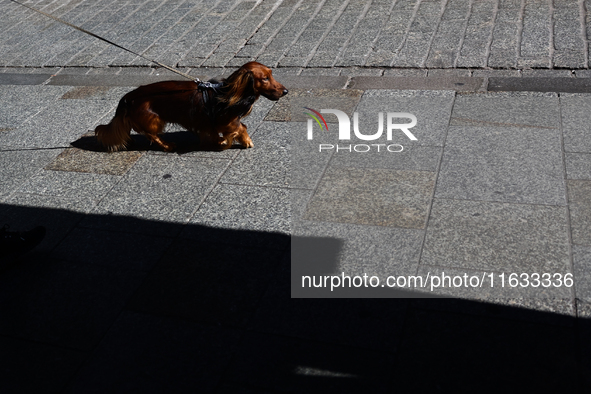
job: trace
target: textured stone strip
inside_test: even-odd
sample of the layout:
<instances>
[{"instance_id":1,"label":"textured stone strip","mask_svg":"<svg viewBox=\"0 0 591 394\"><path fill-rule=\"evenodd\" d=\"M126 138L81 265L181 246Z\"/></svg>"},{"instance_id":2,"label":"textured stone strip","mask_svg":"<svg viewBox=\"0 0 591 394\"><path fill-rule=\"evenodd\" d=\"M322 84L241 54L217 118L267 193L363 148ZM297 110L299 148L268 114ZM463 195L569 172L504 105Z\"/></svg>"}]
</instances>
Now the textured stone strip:
<instances>
[{"instance_id":1,"label":"textured stone strip","mask_svg":"<svg viewBox=\"0 0 591 394\"><path fill-rule=\"evenodd\" d=\"M271 67L276 67L283 57L282 66L290 66L293 64L283 55L303 36L308 43L309 37L306 36L306 29L312 24L314 19L325 4L327 0L321 0L316 2L300 1L290 10L286 12L286 17L281 20L274 21L275 13L248 42L262 43L262 48L256 56L256 60ZM300 65L305 64L307 57L301 56ZM276 44L272 44L275 39L283 39ZM311 46L308 52L310 57L313 49ZM314 36L316 37L318 33L314 30ZM282 47L276 47L279 43Z\"/></svg>"},{"instance_id":2,"label":"textured stone strip","mask_svg":"<svg viewBox=\"0 0 591 394\"><path fill-rule=\"evenodd\" d=\"M117 27L126 23L141 8L136 4L126 4L114 12L110 13L109 17L94 27L94 31L103 37L114 42L119 41ZM91 43L86 46L69 59L62 65L69 66L87 66L89 61L96 57L102 51L110 47L109 44L103 42L95 39L89 41L85 36L85 42ZM100 66L106 66L104 64Z\"/></svg>"},{"instance_id":3,"label":"textured stone strip","mask_svg":"<svg viewBox=\"0 0 591 394\"><path fill-rule=\"evenodd\" d=\"M550 5L546 2L527 0L525 3L522 37L520 51L520 58L518 58L517 67L550 67L551 28L551 12Z\"/></svg>"},{"instance_id":4,"label":"textured stone strip","mask_svg":"<svg viewBox=\"0 0 591 394\"><path fill-rule=\"evenodd\" d=\"M162 11L158 10L166 4L156 0L150 0L142 5L126 22L118 32L116 42L125 47L129 46L130 42L137 38L140 33L145 29L143 23L154 15L159 15ZM119 48L109 45L85 64L88 66L95 67L106 64L111 65L113 60L124 51ZM147 60L145 64L149 64Z\"/></svg>"},{"instance_id":5,"label":"textured stone strip","mask_svg":"<svg viewBox=\"0 0 591 394\"><path fill-rule=\"evenodd\" d=\"M66 41L66 45L62 45L58 40L53 46L53 56L46 61L43 65L47 67L50 66L61 66L68 65L68 63L74 56L87 47L97 42L96 39L72 29L73 30L62 38ZM78 22L80 27L90 31L94 31L96 27L110 18L112 14L116 13L121 9L117 8L113 9L111 0L102 0L92 4L87 16L82 21Z\"/></svg>"},{"instance_id":6,"label":"textured stone strip","mask_svg":"<svg viewBox=\"0 0 591 394\"><path fill-rule=\"evenodd\" d=\"M488 67L499 68L515 68L521 43L520 36L522 30L521 17L521 1L508 2L501 0L497 13L487 63Z\"/></svg>"},{"instance_id":7,"label":"textured stone strip","mask_svg":"<svg viewBox=\"0 0 591 394\"><path fill-rule=\"evenodd\" d=\"M75 29L57 22L52 22L47 28L37 32L34 39L35 45L27 50L23 50L19 57L13 59L11 64L17 66L25 66L37 63L45 64L50 59L55 56L55 52L60 50L69 43L66 38ZM58 9L64 14L58 13L54 13L55 16L67 21L85 21L89 17L87 8L91 5L83 0L78 0L67 5L72 7L68 10L62 8Z\"/></svg>"},{"instance_id":8,"label":"textured stone strip","mask_svg":"<svg viewBox=\"0 0 591 394\"><path fill-rule=\"evenodd\" d=\"M23 27L29 26L33 23L41 22L45 17L38 13L34 12L14 3L10 2L11 6L14 6L18 9L14 12L14 15L18 16L18 22L3 30L3 35L12 36L16 34L23 34ZM47 12L53 11L56 3L59 6L58 0L54 0L48 4L41 4L46 2L42 1L32 4L28 4L32 7ZM15 31L11 29L17 29ZM54 6L51 7L52 3Z\"/></svg>"},{"instance_id":9,"label":"textured stone strip","mask_svg":"<svg viewBox=\"0 0 591 394\"><path fill-rule=\"evenodd\" d=\"M552 59L554 67L567 67L575 65L579 68L585 67L587 62L585 50L585 44L582 33L581 16L581 3L566 2L554 0L553 25L554 41Z\"/></svg>"},{"instance_id":10,"label":"textured stone strip","mask_svg":"<svg viewBox=\"0 0 591 394\"><path fill-rule=\"evenodd\" d=\"M339 7L339 2L328 0L322 5L322 11L326 8L332 9L336 9L335 15L331 18L330 18L328 23L324 29L324 33L318 39L315 44L311 49L310 53L307 57L303 66L320 67L327 66L325 67L330 67L334 65L338 52L334 52L331 48L332 43L328 42L321 48L325 51L320 51L322 43L332 28L350 3L349 0L342 2ZM321 13L317 13L311 23L305 28L310 30L314 21Z\"/></svg>"},{"instance_id":11,"label":"textured stone strip","mask_svg":"<svg viewBox=\"0 0 591 394\"><path fill-rule=\"evenodd\" d=\"M24 7L20 6L19 5L8 0L3 0L0 4L3 10L3 14L0 17L0 25L3 26L3 34L10 34L10 29L11 29L31 16L32 13ZM34 4L30 6L35 7Z\"/></svg>"},{"instance_id":12,"label":"textured stone strip","mask_svg":"<svg viewBox=\"0 0 591 394\"><path fill-rule=\"evenodd\" d=\"M589 43L591 36L591 15L588 13L591 9L591 0L585 0L581 2L581 7L584 13L581 18L584 18L584 39L586 44L585 47L587 51L587 59L588 63L587 66L589 66L589 56L591 56L591 52L589 49Z\"/></svg>"},{"instance_id":13,"label":"textured stone strip","mask_svg":"<svg viewBox=\"0 0 591 394\"><path fill-rule=\"evenodd\" d=\"M459 56L456 63L456 67L486 67L490 44L497 12L497 2L493 0L473 2L470 16Z\"/></svg>"},{"instance_id":14,"label":"textured stone strip","mask_svg":"<svg viewBox=\"0 0 591 394\"><path fill-rule=\"evenodd\" d=\"M398 67L420 67L424 66L424 59L425 55L428 51L432 36L434 35L439 17L441 13L441 5L431 2L420 2L413 17L413 19L403 44L394 59L391 65Z\"/></svg>"},{"instance_id":15,"label":"textured stone strip","mask_svg":"<svg viewBox=\"0 0 591 394\"><path fill-rule=\"evenodd\" d=\"M141 21L133 30L131 35L126 37L126 40L134 40L126 44L126 48L140 54L144 51L170 28L170 26L175 24L187 14L189 10L181 7L186 1L179 1L177 5L167 1L165 9L166 11L158 13L154 12L147 18ZM130 52L118 51L114 58L107 62L112 66L123 65L129 65L138 57ZM143 63L148 63L144 58Z\"/></svg>"},{"instance_id":16,"label":"textured stone strip","mask_svg":"<svg viewBox=\"0 0 591 394\"><path fill-rule=\"evenodd\" d=\"M362 9L358 9L362 6L354 7L350 5L334 20L332 26L328 29L323 38L323 42L319 44L316 49L316 55L308 65L312 64L316 61L322 62L322 55L324 55L325 62L329 66L337 65L341 66L350 65L363 65L365 62L365 57L371 49L369 41L371 36L371 31L365 28L360 29L360 25L365 18L372 4L371 0L366 2ZM349 27L348 32L344 35L344 30L353 18L356 21ZM373 19L374 28L378 22ZM352 40L357 35L358 39ZM380 18L377 14L374 18ZM320 49L325 50L320 53ZM356 43L352 46L353 41Z\"/></svg>"},{"instance_id":17,"label":"textured stone strip","mask_svg":"<svg viewBox=\"0 0 591 394\"><path fill-rule=\"evenodd\" d=\"M203 61L197 61L192 63L183 61L196 49L201 45L193 45L182 58L179 64L188 66L199 65L206 67L223 67L229 62L246 42L246 40L234 39L229 38L227 32L233 30L236 25L240 23L240 20L244 19L244 13L247 17L251 11L256 7L256 3L237 3L225 12L216 26L207 33L206 40L208 36L214 44L209 48L213 50L212 54ZM248 11L244 12L247 8Z\"/></svg>"},{"instance_id":18,"label":"textured stone strip","mask_svg":"<svg viewBox=\"0 0 591 394\"><path fill-rule=\"evenodd\" d=\"M320 1L315 5L299 0L291 9L287 9L288 5L281 7L282 4L277 4L274 12L266 17L266 18L257 28L256 32L250 36L244 49L243 55L250 55L250 60L257 60L264 64L276 67L284 52L278 53L272 50L270 46L275 38L279 39L283 38L283 43L292 43L296 41L322 5L324 1ZM307 15L305 10L301 10L301 7L315 7L311 18ZM286 28L291 24L296 28L293 30ZM254 45L253 49L248 47Z\"/></svg>"},{"instance_id":19,"label":"textured stone strip","mask_svg":"<svg viewBox=\"0 0 591 394\"><path fill-rule=\"evenodd\" d=\"M151 44L143 51L142 55L171 65L170 59L166 57L166 53L172 51L174 46L179 42L189 42L189 40L184 38L199 24L204 17L204 12L199 12L199 17L194 16L197 12L208 7L201 1L187 2L186 5L186 13L180 20L173 24L159 37L158 41ZM143 65L145 60L137 57L130 65ZM179 49L180 52L180 45L178 45Z\"/></svg>"},{"instance_id":20,"label":"textured stone strip","mask_svg":"<svg viewBox=\"0 0 591 394\"><path fill-rule=\"evenodd\" d=\"M367 58L365 66L389 66L393 60L402 43L409 25L404 27L409 18L405 18L402 10L394 11L394 7L399 3L395 0L393 0L387 10L388 18L380 25L378 33L371 44L372 49ZM384 6L387 4L385 1Z\"/></svg>"},{"instance_id":21,"label":"textured stone strip","mask_svg":"<svg viewBox=\"0 0 591 394\"><path fill-rule=\"evenodd\" d=\"M457 67L458 60L460 56L461 50L463 46L463 45L468 27L469 20L472 13L473 1L475 0L469 0L469 2L467 14L465 17L465 21L457 51L457 55L454 59L453 67Z\"/></svg>"},{"instance_id":22,"label":"textured stone strip","mask_svg":"<svg viewBox=\"0 0 591 394\"><path fill-rule=\"evenodd\" d=\"M425 66L429 68L452 68L455 64L463 38L463 33L466 28L466 21L468 20L471 6L469 0L449 0L446 5L439 26L431 44L428 56L425 62Z\"/></svg>"},{"instance_id":23,"label":"textured stone strip","mask_svg":"<svg viewBox=\"0 0 591 394\"><path fill-rule=\"evenodd\" d=\"M145 53L150 54L150 58L154 58L159 61L174 66L180 66L179 62L184 58L186 63L194 63L186 56L193 49L201 46L209 50L218 42L218 38L208 35L222 19L223 9L217 8L223 6L224 0L204 1L191 10L199 15L195 18L187 19L186 23L180 22L167 32L164 38L159 40L157 46L148 48ZM198 53L196 57L194 67L202 64L206 56L198 57L202 53ZM133 62L132 64L140 64L144 61L140 59ZM185 29L180 30L176 28L181 24L185 26ZM236 6L237 2L230 2L232 7ZM170 40L173 42L168 45L163 45ZM170 32L181 33L174 36Z\"/></svg>"},{"instance_id":24,"label":"textured stone strip","mask_svg":"<svg viewBox=\"0 0 591 394\"><path fill-rule=\"evenodd\" d=\"M31 10L27 10L29 15L20 24L16 25L8 32L2 32L12 37L5 43L12 47L9 51L4 51L1 62L6 66L22 66L25 64L20 64L19 59L25 52L38 50L38 41L40 37L47 36L51 37L54 29L58 27L58 23L47 17ZM37 8L47 13L53 14L59 17L63 13L68 11L69 7L60 2L53 2L45 6L38 5Z\"/></svg>"},{"instance_id":25,"label":"textured stone strip","mask_svg":"<svg viewBox=\"0 0 591 394\"><path fill-rule=\"evenodd\" d=\"M584 0L579 0L579 11L580 29L580 33L583 44L584 49L583 50L585 63L583 67L588 68L589 66L589 49L588 44L589 46L588 38L586 33L585 18L587 13L587 9L586 9Z\"/></svg>"},{"instance_id":26,"label":"textured stone strip","mask_svg":"<svg viewBox=\"0 0 591 394\"><path fill-rule=\"evenodd\" d=\"M435 28L428 41L427 49L421 61L420 66L422 68L424 68L431 48L432 47L435 36L440 27L443 15L445 11L448 1L449 0L442 0L441 3L440 7L439 16L435 24Z\"/></svg>"}]
</instances>

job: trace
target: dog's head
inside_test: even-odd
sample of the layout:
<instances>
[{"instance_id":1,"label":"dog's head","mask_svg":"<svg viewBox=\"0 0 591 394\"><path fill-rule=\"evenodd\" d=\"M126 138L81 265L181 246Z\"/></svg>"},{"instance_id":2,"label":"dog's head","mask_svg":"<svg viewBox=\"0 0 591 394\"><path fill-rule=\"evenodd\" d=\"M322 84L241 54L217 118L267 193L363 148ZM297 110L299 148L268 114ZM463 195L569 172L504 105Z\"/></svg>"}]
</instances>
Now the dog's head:
<instances>
[{"instance_id":1,"label":"dog's head","mask_svg":"<svg viewBox=\"0 0 591 394\"><path fill-rule=\"evenodd\" d=\"M271 69L258 62L250 62L245 64L239 69L227 78L226 82L230 88L229 104L232 105L245 96L252 95L257 97L261 95L270 100L275 101L287 94L288 90L280 83L273 78Z\"/></svg>"},{"instance_id":2,"label":"dog's head","mask_svg":"<svg viewBox=\"0 0 591 394\"><path fill-rule=\"evenodd\" d=\"M287 94L288 90L280 83L273 78L271 69L257 62L249 62L241 67L251 73L253 80L253 86L256 93L265 97L268 99L275 101Z\"/></svg>"}]
</instances>

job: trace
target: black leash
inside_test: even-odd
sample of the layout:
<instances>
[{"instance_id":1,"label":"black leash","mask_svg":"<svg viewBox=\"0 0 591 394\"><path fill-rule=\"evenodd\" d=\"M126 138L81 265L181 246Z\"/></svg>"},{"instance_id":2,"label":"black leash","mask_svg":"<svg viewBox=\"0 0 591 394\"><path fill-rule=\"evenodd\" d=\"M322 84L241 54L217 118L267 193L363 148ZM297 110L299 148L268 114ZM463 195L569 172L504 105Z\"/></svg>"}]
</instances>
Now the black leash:
<instances>
[{"instance_id":1,"label":"black leash","mask_svg":"<svg viewBox=\"0 0 591 394\"><path fill-rule=\"evenodd\" d=\"M52 15L19 2L15 0L9 0L15 3L34 11L50 18L58 22L73 28L110 44L133 54L151 62L157 65L184 77L192 80L196 82L201 86L201 85L206 83L200 81L199 79L177 70L169 66L148 58L144 56L126 48L118 44L106 39L80 27L65 21L56 17ZM204 86L207 88L212 88L212 86Z\"/></svg>"}]
</instances>

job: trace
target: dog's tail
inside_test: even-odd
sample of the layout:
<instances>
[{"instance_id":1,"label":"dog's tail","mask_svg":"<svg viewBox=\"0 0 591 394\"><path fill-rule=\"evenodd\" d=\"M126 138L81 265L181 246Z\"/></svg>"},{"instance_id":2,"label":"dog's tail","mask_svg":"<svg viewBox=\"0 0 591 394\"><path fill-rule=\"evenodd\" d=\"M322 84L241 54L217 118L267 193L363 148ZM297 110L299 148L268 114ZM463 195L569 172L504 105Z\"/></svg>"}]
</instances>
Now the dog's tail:
<instances>
[{"instance_id":1,"label":"dog's tail","mask_svg":"<svg viewBox=\"0 0 591 394\"><path fill-rule=\"evenodd\" d=\"M125 97L120 100L114 117L109 124L96 126L95 133L98 141L111 152L121 150L126 148L131 140L130 134L132 127L131 123L127 114L127 103Z\"/></svg>"}]
</instances>

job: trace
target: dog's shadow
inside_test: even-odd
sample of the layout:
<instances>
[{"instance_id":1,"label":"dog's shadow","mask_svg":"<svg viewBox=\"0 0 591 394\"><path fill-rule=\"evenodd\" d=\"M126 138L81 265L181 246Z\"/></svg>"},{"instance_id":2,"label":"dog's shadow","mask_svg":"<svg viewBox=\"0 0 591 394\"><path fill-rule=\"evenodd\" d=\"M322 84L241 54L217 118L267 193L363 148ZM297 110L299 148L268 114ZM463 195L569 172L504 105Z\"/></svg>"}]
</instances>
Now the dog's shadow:
<instances>
[{"instance_id":1,"label":"dog's shadow","mask_svg":"<svg viewBox=\"0 0 591 394\"><path fill-rule=\"evenodd\" d=\"M203 146L200 142L199 136L193 133L186 131L178 130L168 132L161 134L161 138L168 143L172 143L176 145L176 149L170 153L181 154L202 151L215 152L217 150ZM78 149L94 152L107 152L108 150L101 144L97 140L93 132L88 132L75 141L71 142L70 145ZM158 151L163 152L162 148L155 144L151 144L149 140L141 134L131 133L131 141L128 145L125 151ZM234 145L229 149L243 149L242 145Z\"/></svg>"}]
</instances>

